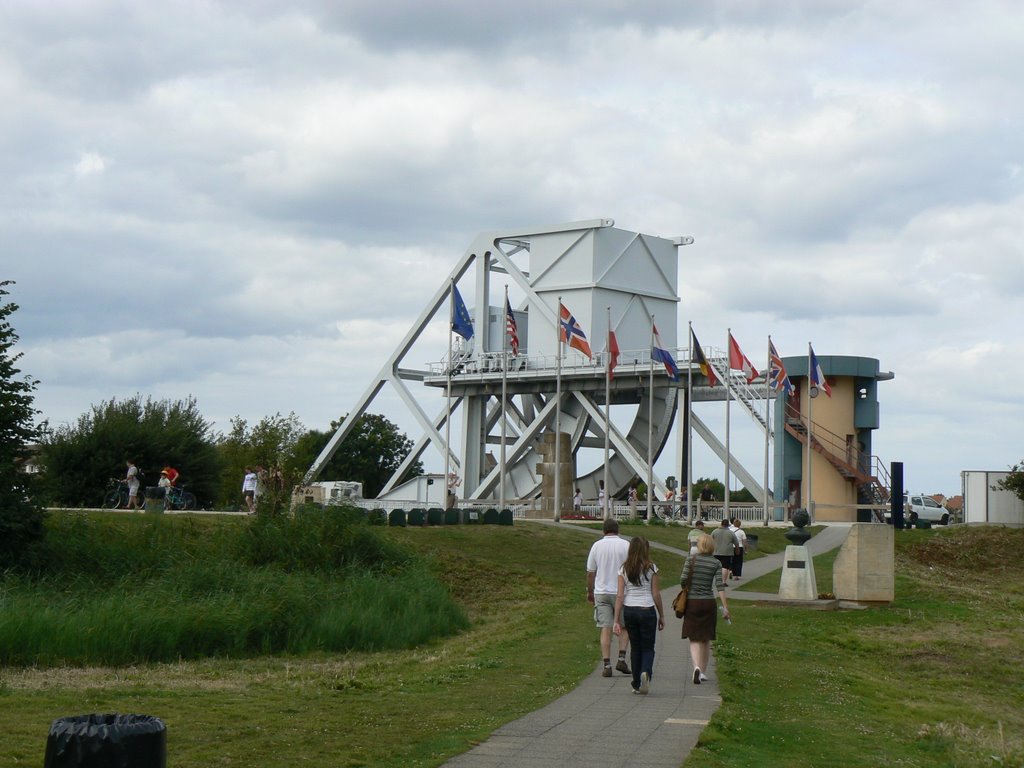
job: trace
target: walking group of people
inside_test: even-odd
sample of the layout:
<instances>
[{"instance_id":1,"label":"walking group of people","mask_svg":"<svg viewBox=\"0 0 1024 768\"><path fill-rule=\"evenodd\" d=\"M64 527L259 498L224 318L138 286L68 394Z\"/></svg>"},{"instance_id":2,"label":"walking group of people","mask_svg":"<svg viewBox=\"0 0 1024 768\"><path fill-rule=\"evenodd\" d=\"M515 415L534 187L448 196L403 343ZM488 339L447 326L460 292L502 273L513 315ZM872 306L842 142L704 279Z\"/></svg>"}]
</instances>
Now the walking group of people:
<instances>
[{"instance_id":1,"label":"walking group of people","mask_svg":"<svg viewBox=\"0 0 1024 768\"><path fill-rule=\"evenodd\" d=\"M611 658L612 634L618 638L618 658L613 669L632 676L632 692L642 696L649 692L653 675L656 636L665 626L664 605L661 597L658 568L651 559L649 541L640 535L628 541L620 537L618 521L610 518L604 521L603 536L591 547L587 562L587 599L594 607L594 620L599 629L603 662L602 675L610 678L613 673ZM703 532L703 524L700 520L689 538L692 544L680 577L680 585L689 590L682 626L682 638L688 640L693 667L693 684L705 682L711 643L716 637L718 611L717 604L721 600L723 618L730 620L726 594L726 568L716 555L717 539ZM729 529L730 521L725 520L722 526L735 542L739 538ZM630 664L626 663L627 650L630 656ZM729 570L736 566L730 559ZM742 529L737 519L736 528Z\"/></svg>"}]
</instances>

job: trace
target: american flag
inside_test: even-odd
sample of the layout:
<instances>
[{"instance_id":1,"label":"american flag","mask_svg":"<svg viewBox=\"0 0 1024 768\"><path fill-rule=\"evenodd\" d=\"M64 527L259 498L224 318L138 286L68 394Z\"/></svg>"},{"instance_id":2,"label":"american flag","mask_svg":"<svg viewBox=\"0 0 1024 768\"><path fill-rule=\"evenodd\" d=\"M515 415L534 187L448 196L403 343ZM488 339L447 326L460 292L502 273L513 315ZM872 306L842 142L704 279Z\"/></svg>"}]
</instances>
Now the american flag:
<instances>
[{"instance_id":1,"label":"american flag","mask_svg":"<svg viewBox=\"0 0 1024 768\"><path fill-rule=\"evenodd\" d=\"M510 346L513 356L517 356L519 351L519 341L517 331L517 324L508 298L506 296L506 311L507 331L509 338Z\"/></svg>"},{"instance_id":2,"label":"american flag","mask_svg":"<svg viewBox=\"0 0 1024 768\"><path fill-rule=\"evenodd\" d=\"M770 386L775 390L782 390L788 395L792 393L794 388L789 378L783 362L776 350L770 338L769 339L769 376Z\"/></svg>"}]
</instances>

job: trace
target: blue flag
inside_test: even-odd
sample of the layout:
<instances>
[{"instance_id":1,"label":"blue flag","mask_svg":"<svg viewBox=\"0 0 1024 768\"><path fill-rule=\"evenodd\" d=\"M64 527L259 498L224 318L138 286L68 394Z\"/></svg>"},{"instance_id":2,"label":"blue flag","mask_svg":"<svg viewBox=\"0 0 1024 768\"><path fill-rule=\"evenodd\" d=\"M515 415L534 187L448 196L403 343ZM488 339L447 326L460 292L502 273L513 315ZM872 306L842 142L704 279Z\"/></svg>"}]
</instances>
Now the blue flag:
<instances>
[{"instance_id":1,"label":"blue flag","mask_svg":"<svg viewBox=\"0 0 1024 768\"><path fill-rule=\"evenodd\" d=\"M452 284L452 313L451 330L467 340L471 339L474 333L469 312L456 286Z\"/></svg>"}]
</instances>

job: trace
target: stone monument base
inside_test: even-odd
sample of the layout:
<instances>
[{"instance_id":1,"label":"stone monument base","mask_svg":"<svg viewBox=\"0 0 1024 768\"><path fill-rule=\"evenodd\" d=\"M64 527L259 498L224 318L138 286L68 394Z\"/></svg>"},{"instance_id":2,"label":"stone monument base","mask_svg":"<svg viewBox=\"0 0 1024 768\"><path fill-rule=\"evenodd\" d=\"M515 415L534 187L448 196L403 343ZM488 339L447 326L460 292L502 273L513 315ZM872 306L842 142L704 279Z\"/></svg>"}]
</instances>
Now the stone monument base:
<instances>
[{"instance_id":1,"label":"stone monument base","mask_svg":"<svg viewBox=\"0 0 1024 768\"><path fill-rule=\"evenodd\" d=\"M860 602L891 602L894 598L894 535L892 526L878 523L859 523L853 525L834 562L833 575L833 590L837 599Z\"/></svg>"},{"instance_id":2,"label":"stone monument base","mask_svg":"<svg viewBox=\"0 0 1024 768\"><path fill-rule=\"evenodd\" d=\"M818 596L811 553L806 545L790 545L786 547L778 597L788 599L816 600Z\"/></svg>"}]
</instances>

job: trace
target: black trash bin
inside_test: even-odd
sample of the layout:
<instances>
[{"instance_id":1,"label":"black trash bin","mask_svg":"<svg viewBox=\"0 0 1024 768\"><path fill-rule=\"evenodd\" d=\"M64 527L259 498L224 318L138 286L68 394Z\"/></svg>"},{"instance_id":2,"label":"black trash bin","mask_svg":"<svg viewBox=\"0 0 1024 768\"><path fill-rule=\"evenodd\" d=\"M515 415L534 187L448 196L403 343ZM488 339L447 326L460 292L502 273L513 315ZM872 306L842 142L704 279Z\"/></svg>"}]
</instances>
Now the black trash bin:
<instances>
[{"instance_id":1,"label":"black trash bin","mask_svg":"<svg viewBox=\"0 0 1024 768\"><path fill-rule=\"evenodd\" d=\"M437 526L444 525L445 518L444 517L444 510L440 508L431 508L427 510L427 526Z\"/></svg>"},{"instance_id":2,"label":"black trash bin","mask_svg":"<svg viewBox=\"0 0 1024 768\"><path fill-rule=\"evenodd\" d=\"M51 724L45 751L44 768L109 768L115 766L130 766L134 768L166 768L166 727L160 719L152 716L132 714L91 714L57 719Z\"/></svg>"},{"instance_id":3,"label":"black trash bin","mask_svg":"<svg viewBox=\"0 0 1024 768\"><path fill-rule=\"evenodd\" d=\"M147 512L160 513L164 513L166 488L158 486L152 486L145 489L144 498L145 496L145 509Z\"/></svg>"}]
</instances>

